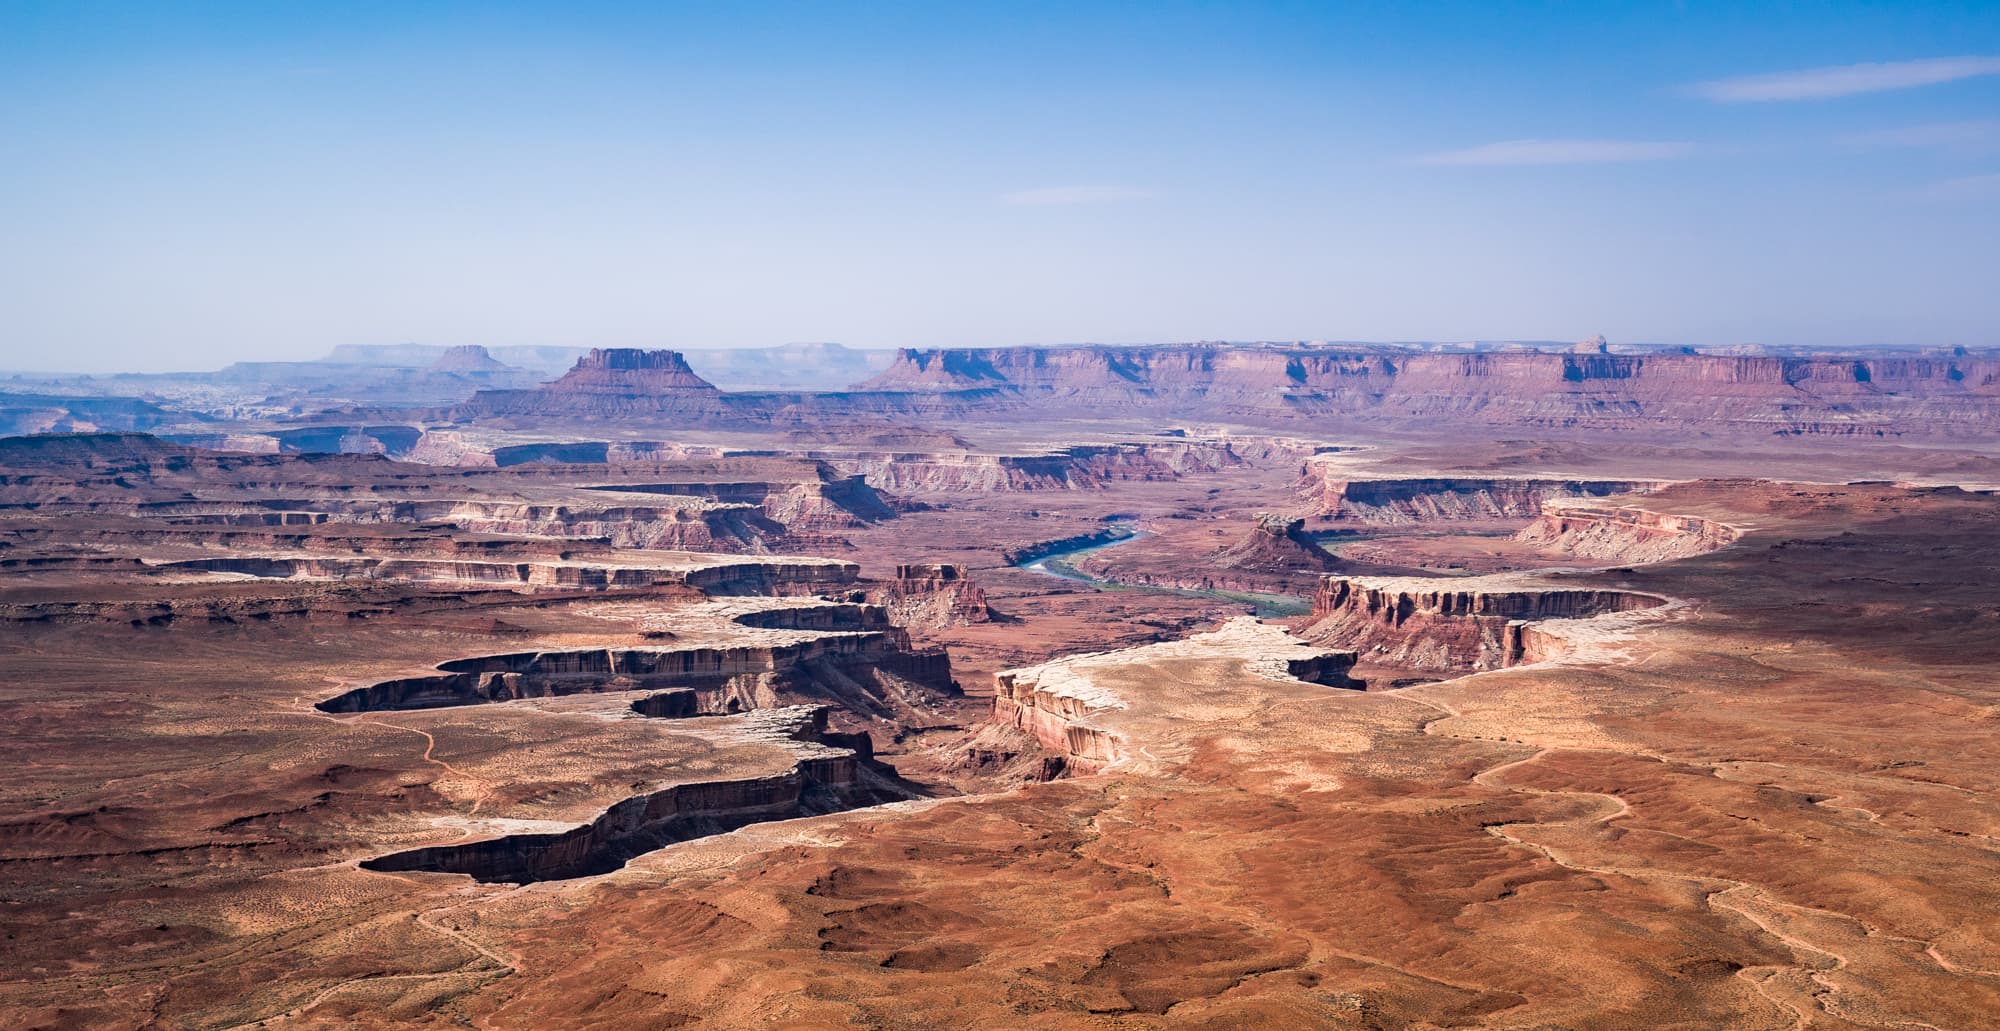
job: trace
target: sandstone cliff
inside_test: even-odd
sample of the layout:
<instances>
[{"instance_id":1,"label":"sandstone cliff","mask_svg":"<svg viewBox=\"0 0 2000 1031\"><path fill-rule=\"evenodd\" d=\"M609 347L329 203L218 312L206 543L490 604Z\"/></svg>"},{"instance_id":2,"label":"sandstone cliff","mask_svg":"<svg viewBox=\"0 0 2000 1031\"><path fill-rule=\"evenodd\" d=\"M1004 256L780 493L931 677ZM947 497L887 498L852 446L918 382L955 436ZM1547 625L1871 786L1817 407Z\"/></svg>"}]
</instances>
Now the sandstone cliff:
<instances>
[{"instance_id":1,"label":"sandstone cliff","mask_svg":"<svg viewBox=\"0 0 2000 1031\"><path fill-rule=\"evenodd\" d=\"M1531 653L1534 623L1547 620L1573 620L1664 605L1664 598L1613 589L1549 587L1505 576L1461 579L1350 577L1324 577L1298 633L1316 643L1357 650L1366 662L1445 673L1504 668L1547 656Z\"/></svg>"}]
</instances>

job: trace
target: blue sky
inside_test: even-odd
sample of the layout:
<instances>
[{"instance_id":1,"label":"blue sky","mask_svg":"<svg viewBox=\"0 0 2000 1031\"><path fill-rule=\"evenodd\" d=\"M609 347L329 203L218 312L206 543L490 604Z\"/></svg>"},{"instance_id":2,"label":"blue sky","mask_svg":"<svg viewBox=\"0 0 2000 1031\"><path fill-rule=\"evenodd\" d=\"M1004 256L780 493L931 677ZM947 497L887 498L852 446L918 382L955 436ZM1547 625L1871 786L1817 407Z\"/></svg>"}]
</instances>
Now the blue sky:
<instances>
[{"instance_id":1,"label":"blue sky","mask_svg":"<svg viewBox=\"0 0 2000 1031\"><path fill-rule=\"evenodd\" d=\"M1584 338L1695 343L2000 345L2000 3L1916 5L1199 4L793 5L114 4L0 3L0 368L165 369L319 355L337 343L743 346L822 339L862 346L969 345L1092 340Z\"/></svg>"}]
</instances>

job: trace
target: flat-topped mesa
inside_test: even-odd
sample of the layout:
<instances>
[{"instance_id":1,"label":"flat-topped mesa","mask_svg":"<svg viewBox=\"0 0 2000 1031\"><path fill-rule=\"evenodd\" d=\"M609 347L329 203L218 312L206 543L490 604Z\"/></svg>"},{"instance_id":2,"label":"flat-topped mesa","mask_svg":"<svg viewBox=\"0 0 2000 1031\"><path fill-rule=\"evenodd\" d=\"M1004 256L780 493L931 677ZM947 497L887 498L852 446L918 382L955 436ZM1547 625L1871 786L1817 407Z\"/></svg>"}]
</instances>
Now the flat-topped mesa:
<instances>
[{"instance_id":1,"label":"flat-topped mesa","mask_svg":"<svg viewBox=\"0 0 2000 1031\"><path fill-rule=\"evenodd\" d=\"M531 389L481 390L449 412L451 418L465 420L543 420L552 418L702 426L769 420L772 411L762 406L758 395L726 395L693 371L679 352L629 349L596 349L581 357L563 377Z\"/></svg>"},{"instance_id":2,"label":"flat-topped mesa","mask_svg":"<svg viewBox=\"0 0 2000 1031\"><path fill-rule=\"evenodd\" d=\"M1602 480L1542 478L1409 478L1350 480L1337 467L1323 463L1306 463L1294 488L1304 511L1333 520L1382 525L1534 519L1550 504L1567 498L1597 498L1656 490L1665 485L1658 481Z\"/></svg>"},{"instance_id":3,"label":"flat-topped mesa","mask_svg":"<svg viewBox=\"0 0 2000 1031\"><path fill-rule=\"evenodd\" d=\"M640 395L667 391L696 390L715 391L716 387L696 374L679 352L668 350L643 350L631 348L591 349L562 377L545 386L545 390L569 393Z\"/></svg>"},{"instance_id":4,"label":"flat-topped mesa","mask_svg":"<svg viewBox=\"0 0 2000 1031\"><path fill-rule=\"evenodd\" d=\"M1340 568L1340 559L1325 550L1304 531L1304 520L1278 514L1260 513L1250 530L1242 539L1218 552L1210 564L1219 568L1269 572L1328 571Z\"/></svg>"},{"instance_id":5,"label":"flat-topped mesa","mask_svg":"<svg viewBox=\"0 0 2000 1031\"><path fill-rule=\"evenodd\" d=\"M899 626L939 629L971 623L984 623L993 619L984 590L968 578L963 566L950 563L897 565L894 579L879 583L866 592L870 601L887 609L893 622Z\"/></svg>"},{"instance_id":6,"label":"flat-topped mesa","mask_svg":"<svg viewBox=\"0 0 2000 1031\"><path fill-rule=\"evenodd\" d=\"M1662 606L1665 598L1616 589L1543 587L1504 577L1449 579L1325 576L1314 596L1312 610L1297 631L1315 643L1358 650L1363 661L1415 669L1456 672L1504 668L1549 657L1550 638L1537 632L1534 624L1546 620L1574 620Z\"/></svg>"},{"instance_id":7,"label":"flat-topped mesa","mask_svg":"<svg viewBox=\"0 0 2000 1031\"><path fill-rule=\"evenodd\" d=\"M433 371L450 372L490 373L512 371L513 367L497 360L481 345L459 345L448 349L430 366Z\"/></svg>"},{"instance_id":8,"label":"flat-topped mesa","mask_svg":"<svg viewBox=\"0 0 2000 1031\"><path fill-rule=\"evenodd\" d=\"M1630 564L1658 562L1700 555L1723 548L1740 538L1741 530L1718 521L1701 517L1661 513L1634 507L1612 507L1567 501L1549 504L1533 523L1516 534L1514 539L1543 549L1585 559L1612 560Z\"/></svg>"}]
</instances>

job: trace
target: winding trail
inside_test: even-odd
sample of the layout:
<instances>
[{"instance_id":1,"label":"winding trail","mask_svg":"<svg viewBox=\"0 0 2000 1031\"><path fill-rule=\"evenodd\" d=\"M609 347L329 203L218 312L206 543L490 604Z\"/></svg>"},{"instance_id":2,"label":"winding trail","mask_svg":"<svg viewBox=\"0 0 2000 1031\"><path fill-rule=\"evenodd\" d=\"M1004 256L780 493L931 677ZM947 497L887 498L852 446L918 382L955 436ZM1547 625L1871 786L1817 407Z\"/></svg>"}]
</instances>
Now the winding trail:
<instances>
[{"instance_id":1,"label":"winding trail","mask_svg":"<svg viewBox=\"0 0 2000 1031\"><path fill-rule=\"evenodd\" d=\"M475 816L492 792L492 784L484 779L467 774L435 754L437 743L433 734L422 729L390 723L374 718L344 718L308 709L298 714L325 720L344 727L368 725L419 735L425 740L425 747L420 757L422 762L439 767L454 777L477 786L478 793L464 816L469 817ZM473 833L469 828L463 836L469 836Z\"/></svg>"}]
</instances>

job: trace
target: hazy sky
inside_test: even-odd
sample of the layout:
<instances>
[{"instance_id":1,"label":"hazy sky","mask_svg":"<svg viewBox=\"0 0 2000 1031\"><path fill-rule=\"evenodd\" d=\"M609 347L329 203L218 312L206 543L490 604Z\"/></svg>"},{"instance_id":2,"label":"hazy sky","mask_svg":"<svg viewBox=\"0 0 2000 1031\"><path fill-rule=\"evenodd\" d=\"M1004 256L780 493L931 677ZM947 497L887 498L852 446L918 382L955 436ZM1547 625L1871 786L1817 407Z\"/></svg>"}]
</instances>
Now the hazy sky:
<instances>
[{"instance_id":1,"label":"hazy sky","mask_svg":"<svg viewBox=\"0 0 2000 1031\"><path fill-rule=\"evenodd\" d=\"M0 368L205 368L244 358L314 358L338 343L732 346L829 339L861 346L1224 339L1585 338L1724 344L2000 344L2000 5L1456 4L653 5L0 2Z\"/></svg>"}]
</instances>

